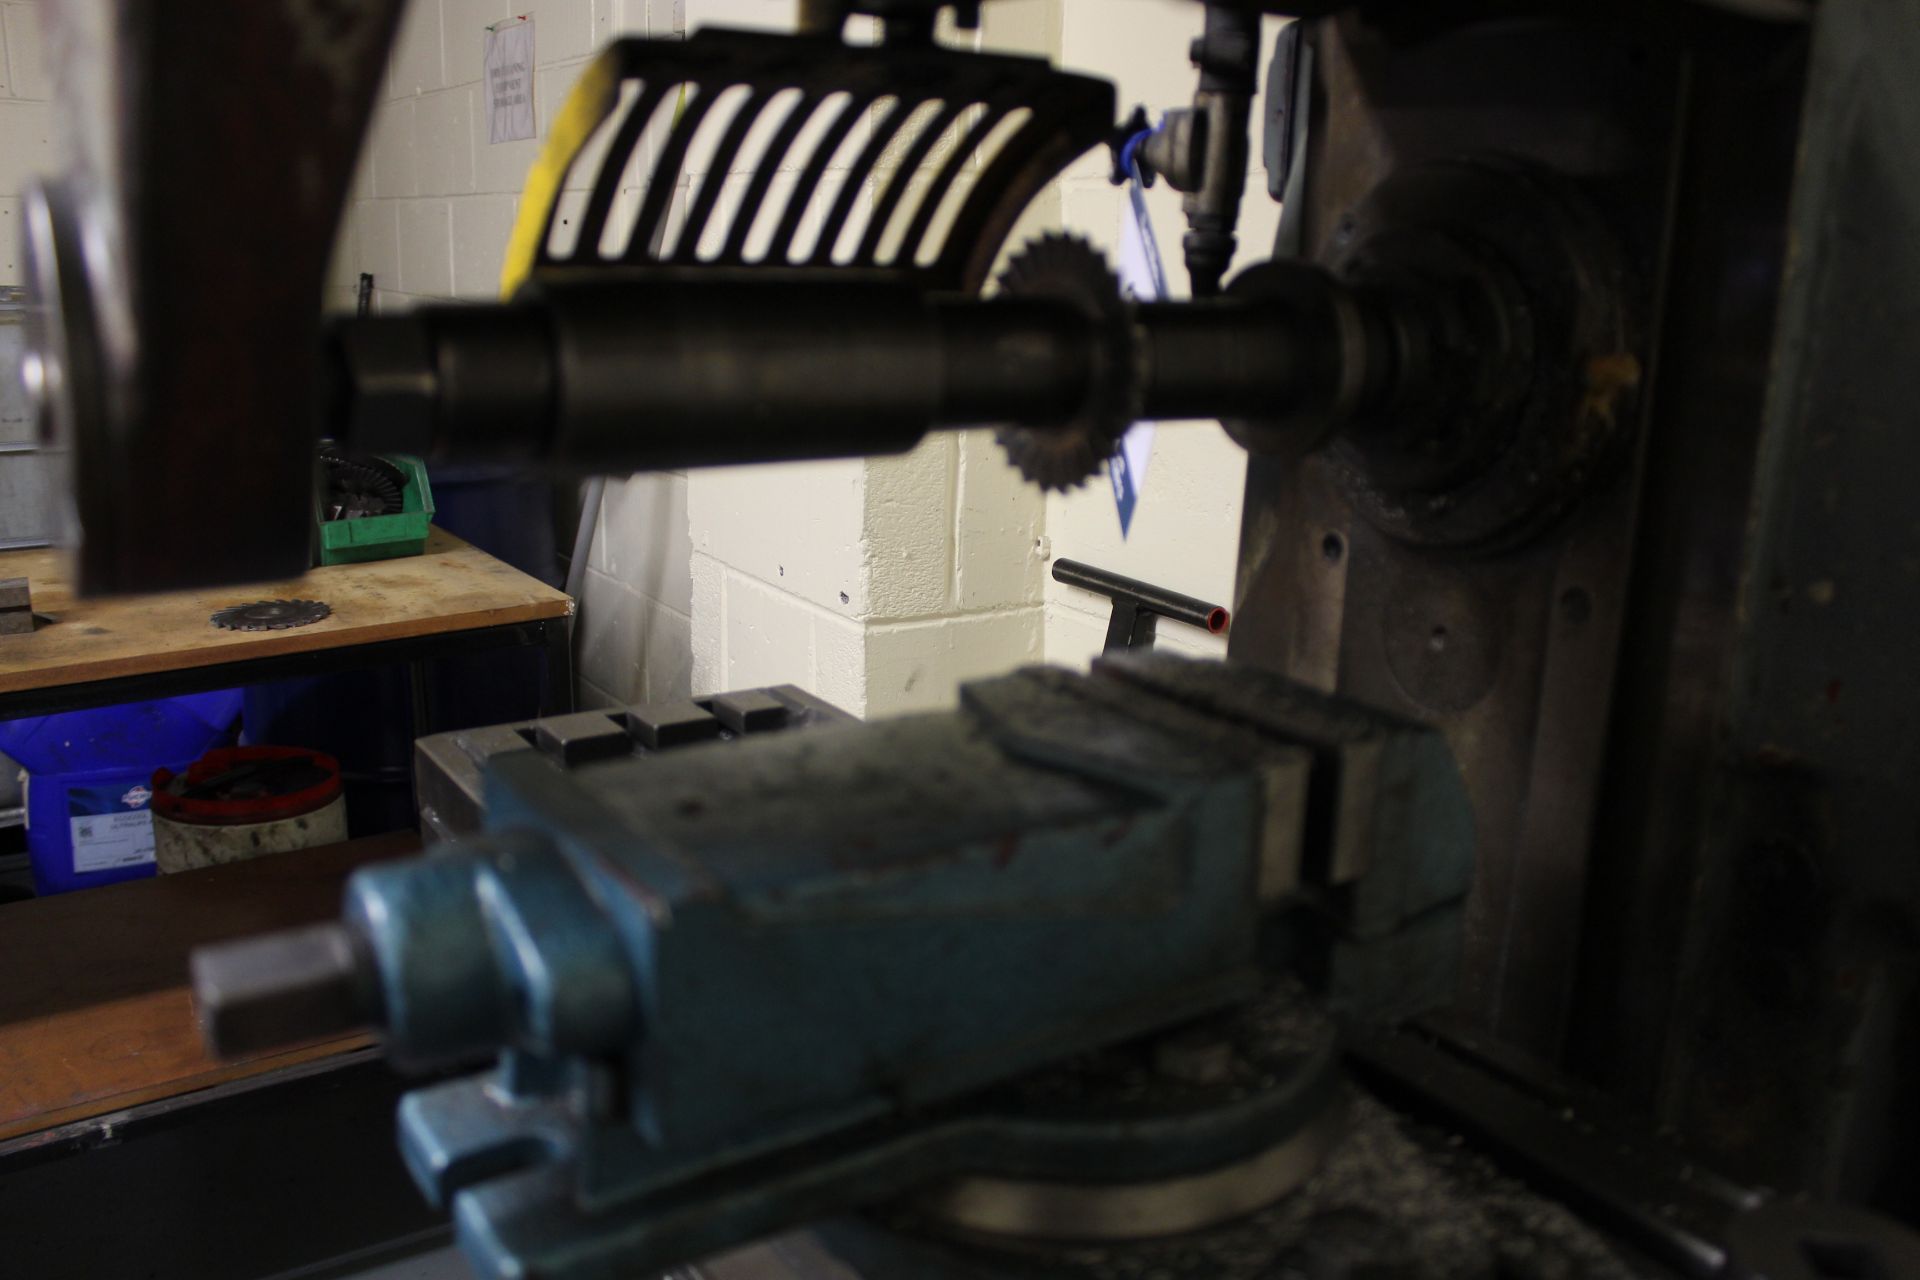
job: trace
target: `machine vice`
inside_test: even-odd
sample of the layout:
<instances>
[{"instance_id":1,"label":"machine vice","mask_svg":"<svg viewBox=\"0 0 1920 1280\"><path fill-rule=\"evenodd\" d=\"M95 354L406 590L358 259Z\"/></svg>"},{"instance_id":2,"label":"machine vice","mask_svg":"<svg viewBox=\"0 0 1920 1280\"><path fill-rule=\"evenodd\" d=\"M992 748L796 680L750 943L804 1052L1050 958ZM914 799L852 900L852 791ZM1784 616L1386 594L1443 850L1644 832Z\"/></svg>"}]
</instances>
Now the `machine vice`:
<instances>
[{"instance_id":1,"label":"machine vice","mask_svg":"<svg viewBox=\"0 0 1920 1280\"><path fill-rule=\"evenodd\" d=\"M926 1191L967 1224L1025 1232L1034 1214L964 1187L982 1177L1037 1181L1078 1203L1070 1230L1131 1236L1190 1230L1267 1204L1311 1171L1337 1123L1331 1025L1274 1037L1299 972L1337 1009L1384 1016L1444 1002L1455 970L1471 859L1471 816L1449 753L1436 734L1265 674L1161 656L1127 656L1083 677L1043 668L968 686L961 711L568 766L535 748L491 759L485 833L422 858L358 873L341 924L233 944L197 956L195 984L211 1041L228 1052L353 1024L378 1025L395 1060L418 1066L500 1054L494 1070L416 1091L402 1107L401 1137L411 1170L432 1199L452 1206L469 1253L504 1275L595 1275L678 1262L837 1211ZM1231 1028L1166 1090L1085 1083L1126 1071L1088 1068L1087 1053L1182 1054L1146 1038L1233 1009ZM1161 1203L1152 1187L1222 1176L1213 1195Z\"/></svg>"}]
</instances>

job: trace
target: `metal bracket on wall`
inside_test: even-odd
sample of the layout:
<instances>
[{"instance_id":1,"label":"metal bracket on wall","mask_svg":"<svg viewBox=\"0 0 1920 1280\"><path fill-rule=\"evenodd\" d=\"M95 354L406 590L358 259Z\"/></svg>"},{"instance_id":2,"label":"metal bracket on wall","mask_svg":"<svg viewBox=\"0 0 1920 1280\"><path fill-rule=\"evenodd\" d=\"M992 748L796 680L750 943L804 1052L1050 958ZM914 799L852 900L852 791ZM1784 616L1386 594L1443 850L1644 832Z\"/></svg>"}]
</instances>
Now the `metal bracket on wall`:
<instances>
[{"instance_id":1,"label":"metal bracket on wall","mask_svg":"<svg viewBox=\"0 0 1920 1280\"><path fill-rule=\"evenodd\" d=\"M1055 562L1052 572L1053 580L1107 597L1112 605L1103 653L1109 654L1134 649L1151 649L1155 644L1158 620L1163 617L1195 627L1216 635L1225 635L1231 619L1227 607L1188 596L1151 584L1065 558Z\"/></svg>"}]
</instances>

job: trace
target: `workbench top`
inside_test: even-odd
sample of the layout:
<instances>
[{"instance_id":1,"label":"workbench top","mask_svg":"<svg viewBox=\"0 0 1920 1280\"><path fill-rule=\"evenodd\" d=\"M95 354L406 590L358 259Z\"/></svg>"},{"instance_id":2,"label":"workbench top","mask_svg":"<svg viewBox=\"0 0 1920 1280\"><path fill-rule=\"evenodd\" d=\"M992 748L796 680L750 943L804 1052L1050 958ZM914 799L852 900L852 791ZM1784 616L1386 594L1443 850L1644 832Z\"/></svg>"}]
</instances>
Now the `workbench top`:
<instances>
[{"instance_id":1,"label":"workbench top","mask_svg":"<svg viewBox=\"0 0 1920 1280\"><path fill-rule=\"evenodd\" d=\"M0 553L0 579L27 577L38 626L31 634L0 635L0 694L65 686L563 617L573 610L569 597L435 527L422 556L317 568L297 579L235 588L85 600L75 598L66 555L50 548ZM208 618L222 607L275 598L315 599L331 605L332 616L308 626L279 631L237 632L213 627Z\"/></svg>"},{"instance_id":2,"label":"workbench top","mask_svg":"<svg viewBox=\"0 0 1920 1280\"><path fill-rule=\"evenodd\" d=\"M406 832L0 906L0 1143L71 1123L362 1048L371 1042L363 1035L336 1037L231 1061L211 1060L202 1049L188 989L188 954L199 945L336 918L346 877L360 865L414 854L421 846L417 834Z\"/></svg>"}]
</instances>

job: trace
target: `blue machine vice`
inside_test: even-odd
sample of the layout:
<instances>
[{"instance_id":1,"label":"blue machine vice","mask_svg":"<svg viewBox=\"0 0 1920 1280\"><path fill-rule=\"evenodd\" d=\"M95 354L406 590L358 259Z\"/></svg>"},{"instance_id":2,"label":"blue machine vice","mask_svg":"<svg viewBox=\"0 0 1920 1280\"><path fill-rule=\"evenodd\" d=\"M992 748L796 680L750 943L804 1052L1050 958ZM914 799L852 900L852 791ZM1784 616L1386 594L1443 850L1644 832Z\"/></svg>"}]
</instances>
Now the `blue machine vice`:
<instances>
[{"instance_id":1,"label":"blue machine vice","mask_svg":"<svg viewBox=\"0 0 1920 1280\"><path fill-rule=\"evenodd\" d=\"M1041 1132L1028 1115L978 1101L1003 1082L1255 999L1281 963L1309 975L1330 1002L1374 1015L1433 1005L1449 994L1471 858L1471 813L1444 743L1427 730L1252 671L1155 655L1105 662L1087 678L1041 668L967 687L960 711L566 767L538 751L513 752L490 763L485 836L353 878L343 925L235 945L196 956L196 983L212 1039L226 1048L346 1021L378 1024L397 1062L423 1065L499 1052L497 1068L408 1095L400 1138L421 1187L455 1212L465 1249L484 1275L611 1275L666 1265L944 1177L1008 1168L1032 1176L1154 1177L1246 1157L1301 1097L1242 1097L1216 1117L1188 1117L1181 1140L1140 1149L1141 1128Z\"/></svg>"}]
</instances>

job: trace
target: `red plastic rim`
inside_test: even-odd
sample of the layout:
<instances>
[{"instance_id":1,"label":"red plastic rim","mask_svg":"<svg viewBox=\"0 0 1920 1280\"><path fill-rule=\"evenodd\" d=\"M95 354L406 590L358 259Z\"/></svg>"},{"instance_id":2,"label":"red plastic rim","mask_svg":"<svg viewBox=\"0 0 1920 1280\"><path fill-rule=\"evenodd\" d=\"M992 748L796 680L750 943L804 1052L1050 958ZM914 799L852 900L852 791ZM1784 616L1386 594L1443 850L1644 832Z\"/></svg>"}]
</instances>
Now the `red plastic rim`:
<instances>
[{"instance_id":1,"label":"red plastic rim","mask_svg":"<svg viewBox=\"0 0 1920 1280\"><path fill-rule=\"evenodd\" d=\"M165 767L156 770L151 781L153 795L150 806L155 813L174 821L205 825L235 825L277 821L313 812L332 802L342 792L339 764L332 756L298 747L253 746L214 749L189 766L182 776ZM328 776L322 781L304 789L279 796L222 800L181 797L168 789L178 776L191 786L249 761L306 759L324 770Z\"/></svg>"}]
</instances>

